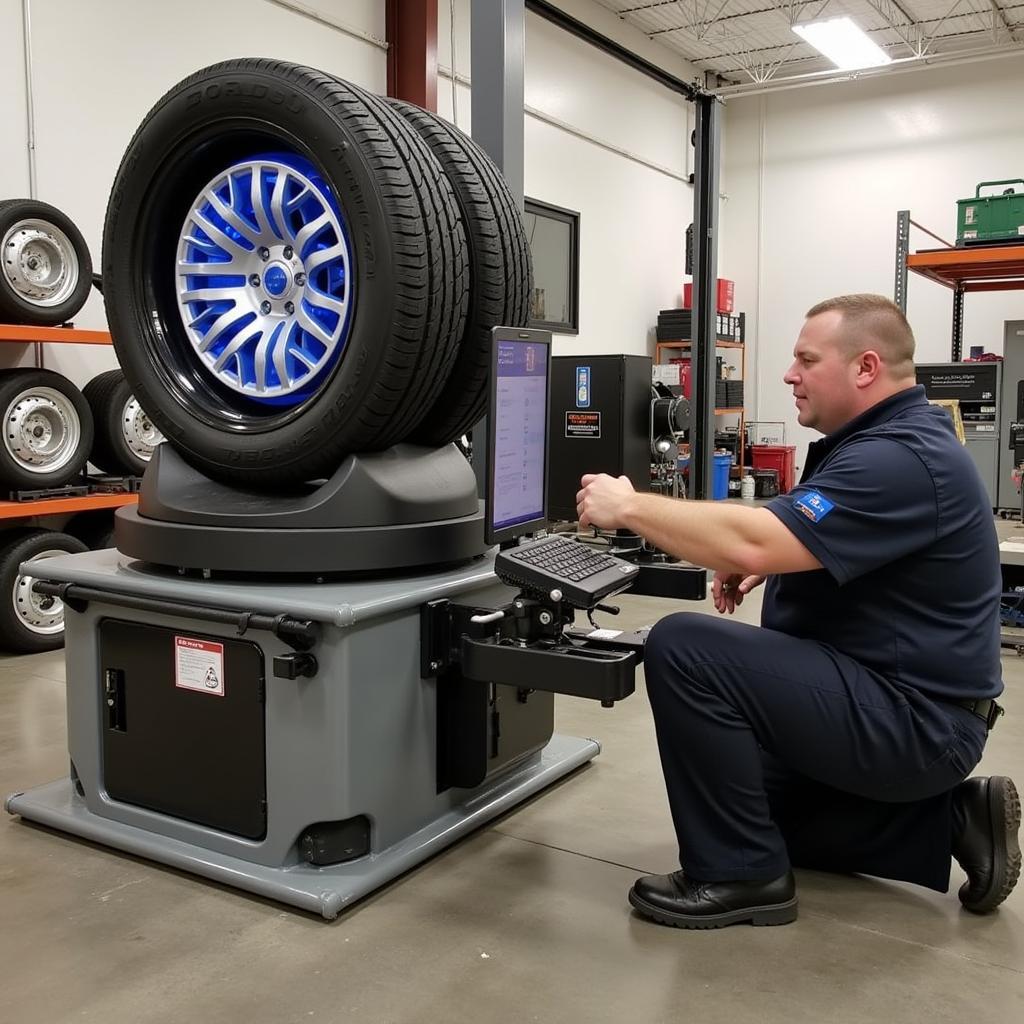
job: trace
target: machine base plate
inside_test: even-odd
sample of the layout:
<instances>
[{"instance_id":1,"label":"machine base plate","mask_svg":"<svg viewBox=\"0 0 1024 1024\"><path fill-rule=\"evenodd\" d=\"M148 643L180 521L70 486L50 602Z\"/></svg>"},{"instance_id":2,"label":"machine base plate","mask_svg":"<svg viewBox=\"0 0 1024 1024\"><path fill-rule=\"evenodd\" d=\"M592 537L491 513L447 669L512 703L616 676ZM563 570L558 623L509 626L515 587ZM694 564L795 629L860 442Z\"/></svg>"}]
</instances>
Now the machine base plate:
<instances>
[{"instance_id":1,"label":"machine base plate","mask_svg":"<svg viewBox=\"0 0 1024 1024\"><path fill-rule=\"evenodd\" d=\"M597 741L556 735L541 751L491 782L466 793L466 800L387 849L350 863L320 867L299 863L275 867L260 865L93 814L75 791L70 777L8 797L4 805L8 813L96 842L314 913L330 921L351 904L590 761L601 750Z\"/></svg>"}]
</instances>

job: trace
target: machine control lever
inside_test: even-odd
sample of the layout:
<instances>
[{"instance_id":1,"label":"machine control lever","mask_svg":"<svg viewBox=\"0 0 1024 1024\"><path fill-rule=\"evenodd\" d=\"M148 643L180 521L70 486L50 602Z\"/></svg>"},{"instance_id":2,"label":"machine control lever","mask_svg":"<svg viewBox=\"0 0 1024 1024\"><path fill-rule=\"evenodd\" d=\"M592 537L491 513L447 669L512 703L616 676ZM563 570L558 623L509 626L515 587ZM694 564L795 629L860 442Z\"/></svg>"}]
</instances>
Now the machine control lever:
<instances>
[{"instance_id":1,"label":"machine control lever","mask_svg":"<svg viewBox=\"0 0 1024 1024\"><path fill-rule=\"evenodd\" d=\"M273 661L273 675L278 678L289 679L293 680L299 677L312 677L316 675L318 670L318 663L315 656L307 652L295 652L284 655L274 656Z\"/></svg>"},{"instance_id":2,"label":"machine control lever","mask_svg":"<svg viewBox=\"0 0 1024 1024\"><path fill-rule=\"evenodd\" d=\"M470 621L477 624L486 624L499 621L504 618L505 612L501 610L497 610L491 613L474 615L470 617Z\"/></svg>"}]
</instances>

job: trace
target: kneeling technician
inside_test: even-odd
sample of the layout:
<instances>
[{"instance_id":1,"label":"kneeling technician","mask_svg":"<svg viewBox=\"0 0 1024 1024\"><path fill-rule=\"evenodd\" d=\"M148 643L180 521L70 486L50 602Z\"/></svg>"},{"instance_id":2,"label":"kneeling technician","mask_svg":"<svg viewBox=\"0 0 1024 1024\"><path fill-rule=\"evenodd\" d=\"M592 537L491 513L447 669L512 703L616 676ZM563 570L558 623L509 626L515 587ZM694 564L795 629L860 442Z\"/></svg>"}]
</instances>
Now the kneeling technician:
<instances>
[{"instance_id":1,"label":"kneeling technician","mask_svg":"<svg viewBox=\"0 0 1024 1024\"><path fill-rule=\"evenodd\" d=\"M798 916L792 865L826 871L863 873L948 891L952 857L968 874L958 898L970 912L990 912L1010 894L1020 872L1020 801L1011 779L970 777L1001 708L993 700L1002 692L998 611L1001 587L998 548L989 497L945 410L930 405L914 379L914 336L900 308L880 295L850 295L827 300L809 310L784 381L793 389L800 424L827 435L810 446L800 484L764 507L677 500L635 491L625 477L584 475L577 500L580 527L627 528L673 555L714 569L713 598L718 612L729 612L767 576L761 628L697 613L670 615L656 624L646 644L645 671L682 870L638 879L628 897L638 913L666 925L705 929L738 923L786 924Z\"/></svg>"}]
</instances>

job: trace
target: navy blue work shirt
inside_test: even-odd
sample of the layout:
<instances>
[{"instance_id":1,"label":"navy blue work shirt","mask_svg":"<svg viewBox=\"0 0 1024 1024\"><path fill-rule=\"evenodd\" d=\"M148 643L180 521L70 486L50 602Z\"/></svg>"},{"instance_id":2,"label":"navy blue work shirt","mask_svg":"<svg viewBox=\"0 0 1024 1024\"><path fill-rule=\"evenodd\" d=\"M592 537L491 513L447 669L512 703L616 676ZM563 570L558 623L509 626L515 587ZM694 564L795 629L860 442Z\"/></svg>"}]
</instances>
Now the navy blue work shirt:
<instances>
[{"instance_id":1,"label":"navy blue work shirt","mask_svg":"<svg viewBox=\"0 0 1024 1024\"><path fill-rule=\"evenodd\" d=\"M886 399L811 446L800 484L767 506L824 566L821 570L777 575L767 581L761 626L829 644L896 684L910 685L933 699L957 700L995 697L1002 691L998 611L1001 582L998 547L990 501L975 465L957 438L946 410L928 404L923 386L915 386Z\"/></svg>"}]
</instances>

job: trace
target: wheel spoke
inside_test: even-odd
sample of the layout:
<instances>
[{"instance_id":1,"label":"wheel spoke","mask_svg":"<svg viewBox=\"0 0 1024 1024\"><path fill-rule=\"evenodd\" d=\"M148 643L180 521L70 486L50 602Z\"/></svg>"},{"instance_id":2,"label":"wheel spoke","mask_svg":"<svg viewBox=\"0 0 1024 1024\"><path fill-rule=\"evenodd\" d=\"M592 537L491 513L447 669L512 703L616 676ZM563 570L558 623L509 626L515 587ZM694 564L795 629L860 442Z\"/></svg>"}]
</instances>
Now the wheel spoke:
<instances>
[{"instance_id":1,"label":"wheel spoke","mask_svg":"<svg viewBox=\"0 0 1024 1024\"><path fill-rule=\"evenodd\" d=\"M257 392L264 393L267 388L266 374L267 366L267 357L271 347L275 344L285 325L283 321L270 332L265 332L257 345L254 355L255 384Z\"/></svg>"},{"instance_id":2,"label":"wheel spoke","mask_svg":"<svg viewBox=\"0 0 1024 1024\"><path fill-rule=\"evenodd\" d=\"M257 165L253 170L251 177L250 194L254 217L258 227L259 236L263 238L278 237L267 217L266 211L264 207L263 194L262 166Z\"/></svg>"},{"instance_id":3,"label":"wheel spoke","mask_svg":"<svg viewBox=\"0 0 1024 1024\"><path fill-rule=\"evenodd\" d=\"M211 188L206 191L205 197L225 222L254 247L256 246L256 242L252 237L254 229L233 207L225 203L217 193Z\"/></svg>"},{"instance_id":4,"label":"wheel spoke","mask_svg":"<svg viewBox=\"0 0 1024 1024\"><path fill-rule=\"evenodd\" d=\"M347 309L347 303L316 289L308 289L305 298L308 303L314 307L331 311L341 315Z\"/></svg>"},{"instance_id":5,"label":"wheel spoke","mask_svg":"<svg viewBox=\"0 0 1024 1024\"><path fill-rule=\"evenodd\" d=\"M190 276L222 277L227 276L240 277L240 283L244 279L240 271L236 270L234 274L230 273L234 268L233 262L193 262L183 259L178 261L178 265L182 274Z\"/></svg>"},{"instance_id":6,"label":"wheel spoke","mask_svg":"<svg viewBox=\"0 0 1024 1024\"><path fill-rule=\"evenodd\" d=\"M332 219L329 213L326 211L306 225L296 234L294 244L295 248L301 256L307 243L311 240L325 228L332 224Z\"/></svg>"},{"instance_id":7,"label":"wheel spoke","mask_svg":"<svg viewBox=\"0 0 1024 1024\"><path fill-rule=\"evenodd\" d=\"M287 370L287 359L288 337L284 336L279 338L273 352L273 362L279 381L279 385L283 387L290 382Z\"/></svg>"},{"instance_id":8,"label":"wheel spoke","mask_svg":"<svg viewBox=\"0 0 1024 1024\"><path fill-rule=\"evenodd\" d=\"M297 320L300 326L316 337L326 345L330 343L331 339L331 333L318 321L314 318L310 316L304 308L300 307L297 312Z\"/></svg>"},{"instance_id":9,"label":"wheel spoke","mask_svg":"<svg viewBox=\"0 0 1024 1024\"><path fill-rule=\"evenodd\" d=\"M304 265L307 273L311 273L324 264L340 259L343 259L346 254L345 247L339 243L317 251L311 254L308 258L304 260Z\"/></svg>"},{"instance_id":10,"label":"wheel spoke","mask_svg":"<svg viewBox=\"0 0 1024 1024\"><path fill-rule=\"evenodd\" d=\"M240 294L238 288L224 287L201 287L189 289L180 293L179 297L182 302L189 303L199 301L213 302L223 300L237 300Z\"/></svg>"},{"instance_id":11,"label":"wheel spoke","mask_svg":"<svg viewBox=\"0 0 1024 1024\"><path fill-rule=\"evenodd\" d=\"M244 346L262 334L262 331L256 334L246 334L241 330L226 346L224 350L213 364L213 369L218 372L224 368L228 361L235 357ZM237 366L239 379L241 379L241 367Z\"/></svg>"},{"instance_id":12,"label":"wheel spoke","mask_svg":"<svg viewBox=\"0 0 1024 1024\"><path fill-rule=\"evenodd\" d=\"M206 352L217 343L226 330L244 320L248 314L251 320L252 315L241 312L235 307L219 316L205 333L199 348L200 353Z\"/></svg>"},{"instance_id":13,"label":"wheel spoke","mask_svg":"<svg viewBox=\"0 0 1024 1024\"><path fill-rule=\"evenodd\" d=\"M270 213L277 228L278 237L291 239L292 235L285 210L284 200L288 178L285 173L279 169L275 182L270 201Z\"/></svg>"},{"instance_id":14,"label":"wheel spoke","mask_svg":"<svg viewBox=\"0 0 1024 1024\"><path fill-rule=\"evenodd\" d=\"M242 245L224 231L200 210L194 210L190 218L212 239L214 244L225 252L233 252L236 256L245 257L249 256L251 251Z\"/></svg>"},{"instance_id":15,"label":"wheel spoke","mask_svg":"<svg viewBox=\"0 0 1024 1024\"><path fill-rule=\"evenodd\" d=\"M317 364L316 360L307 355L307 353L302 349L297 347L293 347L290 354L295 358L296 358L312 370L317 370Z\"/></svg>"}]
</instances>

